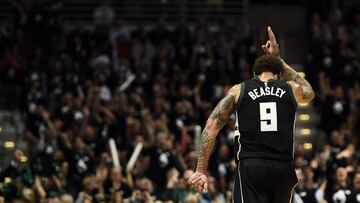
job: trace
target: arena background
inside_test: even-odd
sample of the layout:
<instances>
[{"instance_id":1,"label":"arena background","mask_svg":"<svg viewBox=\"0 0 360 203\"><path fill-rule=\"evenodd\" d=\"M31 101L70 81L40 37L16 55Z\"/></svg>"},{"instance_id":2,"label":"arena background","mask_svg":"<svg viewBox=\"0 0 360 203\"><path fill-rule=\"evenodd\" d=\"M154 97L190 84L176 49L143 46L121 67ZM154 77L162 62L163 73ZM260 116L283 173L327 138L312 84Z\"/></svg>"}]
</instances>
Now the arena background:
<instances>
[{"instance_id":1,"label":"arena background","mask_svg":"<svg viewBox=\"0 0 360 203\"><path fill-rule=\"evenodd\" d=\"M233 142L234 119L220 132L209 168L209 191L198 200L195 193L185 182L196 166L196 149L200 131L213 107L231 86L252 77L251 67L256 57L263 54L260 45L267 40L266 26L272 26L280 45L282 58L309 80L316 91L316 99L312 103L299 105L295 134L295 162L299 183L295 190L293 203L328 202L345 203L360 202L360 175L358 141L360 134L360 0L280 0L276 1L256 0L109 0L105 1L89 0L0 0L0 202L187 202L231 202L232 181L235 169ZM114 140L121 167L114 167L113 154L108 140ZM132 153L141 149L139 156L129 165Z\"/></svg>"}]
</instances>

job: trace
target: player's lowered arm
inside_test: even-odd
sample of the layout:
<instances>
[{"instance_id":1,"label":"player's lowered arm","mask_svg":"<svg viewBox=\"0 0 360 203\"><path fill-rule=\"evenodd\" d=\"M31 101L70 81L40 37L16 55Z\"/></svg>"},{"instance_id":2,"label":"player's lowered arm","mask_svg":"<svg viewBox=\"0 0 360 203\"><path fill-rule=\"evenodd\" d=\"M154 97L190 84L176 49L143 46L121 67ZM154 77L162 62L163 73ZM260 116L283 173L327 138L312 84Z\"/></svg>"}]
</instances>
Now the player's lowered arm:
<instances>
[{"instance_id":1,"label":"player's lowered arm","mask_svg":"<svg viewBox=\"0 0 360 203\"><path fill-rule=\"evenodd\" d=\"M288 80L290 85L291 85L297 102L300 103L305 103L309 102L314 99L315 95L315 94L312 87L308 81L304 78L302 77L293 69L283 60L281 59L284 68L283 77L287 80Z\"/></svg>"},{"instance_id":2,"label":"player's lowered arm","mask_svg":"<svg viewBox=\"0 0 360 203\"><path fill-rule=\"evenodd\" d=\"M227 94L217 105L207 120L206 125L202 133L198 151L198 159L196 171L200 172L205 174L207 172L208 162L213 149L215 145L216 137L219 132L228 121L230 116L235 109L240 93L240 85L235 85L229 90Z\"/></svg>"}]
</instances>

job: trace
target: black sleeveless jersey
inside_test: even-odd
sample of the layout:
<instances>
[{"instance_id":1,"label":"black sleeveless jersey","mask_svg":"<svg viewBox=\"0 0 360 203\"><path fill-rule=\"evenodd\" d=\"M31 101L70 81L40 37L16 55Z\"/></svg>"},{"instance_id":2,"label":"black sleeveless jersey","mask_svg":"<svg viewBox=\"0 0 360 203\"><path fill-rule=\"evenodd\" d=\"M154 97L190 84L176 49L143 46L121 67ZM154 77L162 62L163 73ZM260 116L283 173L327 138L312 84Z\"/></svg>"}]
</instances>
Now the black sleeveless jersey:
<instances>
[{"instance_id":1,"label":"black sleeveless jersey","mask_svg":"<svg viewBox=\"0 0 360 203\"><path fill-rule=\"evenodd\" d=\"M235 136L235 142L237 146L236 156L238 160L249 158L259 158L286 161L293 161L294 141L293 135L297 104L290 85L284 80L271 80L263 82L256 78L241 83L241 91L236 111L238 123L237 123L240 134Z\"/></svg>"}]
</instances>

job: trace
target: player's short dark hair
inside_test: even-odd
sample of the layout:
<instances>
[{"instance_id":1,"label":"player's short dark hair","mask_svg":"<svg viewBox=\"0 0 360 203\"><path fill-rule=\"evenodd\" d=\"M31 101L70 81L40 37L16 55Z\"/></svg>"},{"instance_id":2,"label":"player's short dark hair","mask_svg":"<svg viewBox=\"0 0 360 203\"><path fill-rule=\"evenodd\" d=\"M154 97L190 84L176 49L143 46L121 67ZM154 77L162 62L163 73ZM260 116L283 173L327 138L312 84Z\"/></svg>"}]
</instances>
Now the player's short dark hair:
<instances>
[{"instance_id":1,"label":"player's short dark hair","mask_svg":"<svg viewBox=\"0 0 360 203\"><path fill-rule=\"evenodd\" d=\"M272 72L273 74L277 74L279 75L284 70L282 62L278 57L270 55L265 55L258 57L255 61L255 62L253 66L253 73L254 71L255 75L259 75L263 72Z\"/></svg>"}]
</instances>

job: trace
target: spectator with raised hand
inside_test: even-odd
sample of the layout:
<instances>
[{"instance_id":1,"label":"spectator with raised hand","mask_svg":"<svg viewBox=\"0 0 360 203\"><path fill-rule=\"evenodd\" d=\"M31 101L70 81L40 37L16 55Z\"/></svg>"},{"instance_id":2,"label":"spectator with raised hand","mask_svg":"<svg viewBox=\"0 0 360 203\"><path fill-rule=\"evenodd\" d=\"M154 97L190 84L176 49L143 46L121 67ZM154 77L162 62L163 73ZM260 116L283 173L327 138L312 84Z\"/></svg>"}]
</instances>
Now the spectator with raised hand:
<instances>
[{"instance_id":1,"label":"spectator with raised hand","mask_svg":"<svg viewBox=\"0 0 360 203\"><path fill-rule=\"evenodd\" d=\"M156 145L152 146L150 149L144 150L144 154L150 158L150 165L145 174L146 176L151 178L151 180L155 182L158 192L163 191L166 187L166 177L160 174L166 174L170 169L174 167L182 174L184 169L178 157L174 152L175 147L174 146L174 135L162 132L158 133Z\"/></svg>"},{"instance_id":2,"label":"spectator with raised hand","mask_svg":"<svg viewBox=\"0 0 360 203\"><path fill-rule=\"evenodd\" d=\"M298 183L295 188L294 192L296 197L295 199L296 199L295 203L300 203L301 201L305 203L317 203L317 201L315 197L315 192L314 188L309 188L306 184L307 181L303 171L302 169L298 169L297 168L296 173L298 179Z\"/></svg>"},{"instance_id":3,"label":"spectator with raised hand","mask_svg":"<svg viewBox=\"0 0 360 203\"><path fill-rule=\"evenodd\" d=\"M93 197L95 188L94 180L94 177L92 176L88 176L84 178L82 182L82 190L77 194L77 198L75 202L75 203L88 202L86 201L90 202L93 200L94 196Z\"/></svg>"},{"instance_id":4,"label":"spectator with raised hand","mask_svg":"<svg viewBox=\"0 0 360 203\"><path fill-rule=\"evenodd\" d=\"M114 196L114 194L118 192L120 193L122 198L127 198L131 196L133 188L127 183L125 181L123 178L122 171L121 173L121 168L114 166L111 170L109 176L104 185L104 191L106 195L110 196Z\"/></svg>"}]
</instances>

